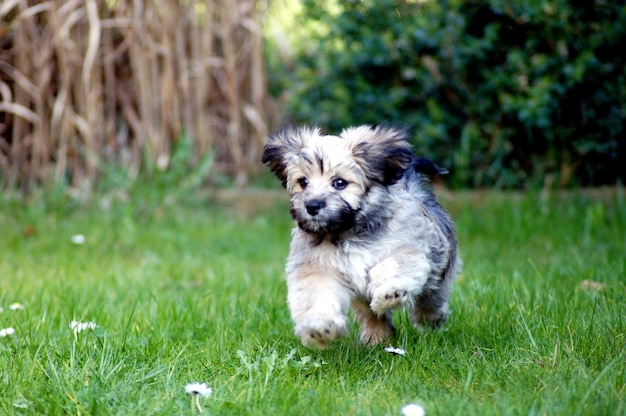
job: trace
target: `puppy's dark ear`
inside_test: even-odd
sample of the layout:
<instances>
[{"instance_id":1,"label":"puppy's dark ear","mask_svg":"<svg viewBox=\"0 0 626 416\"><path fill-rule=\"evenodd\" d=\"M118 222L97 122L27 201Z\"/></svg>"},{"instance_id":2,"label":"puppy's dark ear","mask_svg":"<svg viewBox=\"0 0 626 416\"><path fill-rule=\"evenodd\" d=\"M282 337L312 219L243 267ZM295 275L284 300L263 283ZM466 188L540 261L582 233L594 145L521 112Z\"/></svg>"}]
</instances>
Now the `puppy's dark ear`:
<instances>
[{"instance_id":1,"label":"puppy's dark ear","mask_svg":"<svg viewBox=\"0 0 626 416\"><path fill-rule=\"evenodd\" d=\"M316 129L287 127L269 138L262 155L262 163L268 165L271 170L281 181L285 188L287 181L287 170L288 162L298 156L304 146L304 141L306 136L316 132Z\"/></svg>"},{"instance_id":2,"label":"puppy's dark ear","mask_svg":"<svg viewBox=\"0 0 626 416\"><path fill-rule=\"evenodd\" d=\"M362 126L345 130L341 135L354 142L352 149L354 158L364 170L368 177L385 185L389 185L395 183L411 165L413 156L408 139L408 134L406 130L382 126L372 128L368 126Z\"/></svg>"}]
</instances>

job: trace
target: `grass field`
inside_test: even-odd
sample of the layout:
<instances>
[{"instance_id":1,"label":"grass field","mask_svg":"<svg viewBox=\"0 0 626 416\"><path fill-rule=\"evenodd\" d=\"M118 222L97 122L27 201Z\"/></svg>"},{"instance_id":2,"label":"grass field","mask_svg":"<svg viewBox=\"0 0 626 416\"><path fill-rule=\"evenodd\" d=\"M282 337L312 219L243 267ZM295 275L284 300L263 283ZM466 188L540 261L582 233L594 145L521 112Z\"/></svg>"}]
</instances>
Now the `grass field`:
<instances>
[{"instance_id":1,"label":"grass field","mask_svg":"<svg viewBox=\"0 0 626 416\"><path fill-rule=\"evenodd\" d=\"M0 202L0 329L14 328L0 339L0 415L190 415L199 413L193 397L184 392L186 383L203 382L213 389L211 397L197 397L205 415L400 415L403 406L415 402L432 415L625 415L626 407L626 198L622 189L594 196L555 196L460 193L447 195L442 200L456 219L465 268L451 299L453 313L444 331L420 334L413 329L405 312L396 312L397 337L387 344L406 349L405 357L357 345L357 329L325 351L307 350L294 336L285 300L286 293L282 275L291 226L285 199L263 204L253 200L238 203L244 210L200 197L177 199L146 191L128 197L80 203L59 197L37 197L25 205L6 198ZM74 332L71 321L93 322L98 326Z\"/></svg>"}]
</instances>

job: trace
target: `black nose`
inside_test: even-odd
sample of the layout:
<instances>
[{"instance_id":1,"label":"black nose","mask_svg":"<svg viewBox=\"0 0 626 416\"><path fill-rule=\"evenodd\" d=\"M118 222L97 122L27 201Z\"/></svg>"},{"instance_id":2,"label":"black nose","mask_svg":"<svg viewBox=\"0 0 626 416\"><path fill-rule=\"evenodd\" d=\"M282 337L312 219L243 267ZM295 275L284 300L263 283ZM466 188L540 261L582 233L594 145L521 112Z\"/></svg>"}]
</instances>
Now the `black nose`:
<instances>
[{"instance_id":1,"label":"black nose","mask_svg":"<svg viewBox=\"0 0 626 416\"><path fill-rule=\"evenodd\" d=\"M305 206L308 213L313 216L317 215L322 208L323 208L324 204L322 200L314 199L307 201Z\"/></svg>"}]
</instances>

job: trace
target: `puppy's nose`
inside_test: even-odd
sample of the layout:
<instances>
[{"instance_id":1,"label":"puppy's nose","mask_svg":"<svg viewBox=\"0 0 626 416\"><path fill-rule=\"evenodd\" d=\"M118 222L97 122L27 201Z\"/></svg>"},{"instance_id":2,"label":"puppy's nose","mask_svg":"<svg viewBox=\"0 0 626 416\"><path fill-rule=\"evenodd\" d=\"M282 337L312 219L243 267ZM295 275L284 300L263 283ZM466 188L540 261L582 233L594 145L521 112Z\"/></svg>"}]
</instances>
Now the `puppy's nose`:
<instances>
[{"instance_id":1,"label":"puppy's nose","mask_svg":"<svg viewBox=\"0 0 626 416\"><path fill-rule=\"evenodd\" d=\"M322 208L323 208L324 204L322 200L314 199L307 201L305 206L308 213L313 216L317 215Z\"/></svg>"}]
</instances>

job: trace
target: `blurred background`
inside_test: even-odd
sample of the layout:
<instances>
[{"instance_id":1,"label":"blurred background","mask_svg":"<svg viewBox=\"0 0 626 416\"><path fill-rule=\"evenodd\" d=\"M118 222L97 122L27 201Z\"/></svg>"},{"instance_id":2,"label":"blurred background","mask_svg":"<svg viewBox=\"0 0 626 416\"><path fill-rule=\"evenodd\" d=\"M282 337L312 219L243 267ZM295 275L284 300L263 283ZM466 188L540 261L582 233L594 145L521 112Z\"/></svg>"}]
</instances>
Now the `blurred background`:
<instances>
[{"instance_id":1,"label":"blurred background","mask_svg":"<svg viewBox=\"0 0 626 416\"><path fill-rule=\"evenodd\" d=\"M529 1L393 0L335 1L288 0L1 0L0 5L0 182L3 188L27 194L34 189L57 187L89 192L129 187L138 181L157 182L165 186L255 187L275 182L259 161L266 136L286 124L315 124L332 133L350 125L387 123L409 127L416 151L450 170L446 183L453 188L534 189L622 185L626 176L626 2L606 0L575 1L561 0Z\"/></svg>"}]
</instances>

